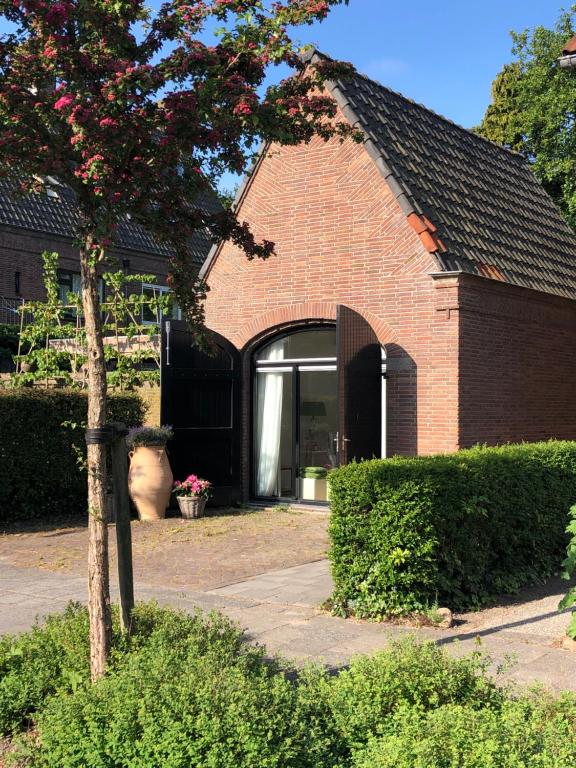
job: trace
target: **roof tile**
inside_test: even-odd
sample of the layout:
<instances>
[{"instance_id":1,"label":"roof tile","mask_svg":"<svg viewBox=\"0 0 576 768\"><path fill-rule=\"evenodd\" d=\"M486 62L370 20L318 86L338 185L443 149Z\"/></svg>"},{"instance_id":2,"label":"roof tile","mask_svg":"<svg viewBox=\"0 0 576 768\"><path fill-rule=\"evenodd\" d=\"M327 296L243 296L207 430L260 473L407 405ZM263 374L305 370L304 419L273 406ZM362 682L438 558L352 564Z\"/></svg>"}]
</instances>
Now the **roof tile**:
<instances>
[{"instance_id":1,"label":"roof tile","mask_svg":"<svg viewBox=\"0 0 576 768\"><path fill-rule=\"evenodd\" d=\"M74 238L77 224L77 211L73 191L62 185L58 185L58 197L50 197L45 193L22 195L17 192L18 186L16 182L4 178L0 183L0 224L69 238ZM117 247L134 251L153 254L159 257L168 258L173 254L170 247L156 239L140 225L125 218L118 226L116 242ZM197 230L190 240L189 248L193 261L199 265L203 263L212 245L212 241L208 232L204 230ZM205 210L212 212L220 211L220 205L215 195L203 195L198 204Z\"/></svg>"},{"instance_id":2,"label":"roof tile","mask_svg":"<svg viewBox=\"0 0 576 768\"><path fill-rule=\"evenodd\" d=\"M576 299L576 236L521 156L466 130L420 105L362 75L358 74L334 84L334 93L341 105L353 106L353 114L374 143L376 152L385 158L394 194L405 199L424 227L424 233L435 241L438 248L437 257L443 269L483 274L527 287Z\"/></svg>"}]
</instances>

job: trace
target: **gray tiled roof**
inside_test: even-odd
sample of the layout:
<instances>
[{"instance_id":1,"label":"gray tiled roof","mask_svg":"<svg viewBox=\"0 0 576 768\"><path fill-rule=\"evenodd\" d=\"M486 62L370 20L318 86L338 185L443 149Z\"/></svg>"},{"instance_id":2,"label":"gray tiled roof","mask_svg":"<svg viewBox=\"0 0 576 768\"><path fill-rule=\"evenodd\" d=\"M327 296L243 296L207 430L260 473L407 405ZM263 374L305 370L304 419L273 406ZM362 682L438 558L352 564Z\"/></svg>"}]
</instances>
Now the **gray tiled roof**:
<instances>
[{"instance_id":1,"label":"gray tiled roof","mask_svg":"<svg viewBox=\"0 0 576 768\"><path fill-rule=\"evenodd\" d=\"M446 247L446 253L436 253L440 268L487 275L494 274L511 283L576 299L576 236L567 224L522 157L480 137L362 75L356 75L349 80L333 83L332 91L348 119L358 124L367 133L367 147L390 184L405 212L426 216L437 229L437 234Z\"/></svg>"},{"instance_id":2,"label":"gray tiled roof","mask_svg":"<svg viewBox=\"0 0 576 768\"><path fill-rule=\"evenodd\" d=\"M26 195L14 194L17 187L15 182L5 179L0 181L0 224L33 231L73 238L77 222L77 212L73 194L69 188L60 185L55 188L59 197L51 197L44 193ZM116 247L167 258L173 253L168 245L157 240L139 224L127 219L120 223L117 232ZM190 240L190 252L193 260L200 265L204 262L212 245L212 241L207 231L197 230ZM217 212L222 209L216 196L205 194L199 203L202 208L210 212Z\"/></svg>"}]
</instances>

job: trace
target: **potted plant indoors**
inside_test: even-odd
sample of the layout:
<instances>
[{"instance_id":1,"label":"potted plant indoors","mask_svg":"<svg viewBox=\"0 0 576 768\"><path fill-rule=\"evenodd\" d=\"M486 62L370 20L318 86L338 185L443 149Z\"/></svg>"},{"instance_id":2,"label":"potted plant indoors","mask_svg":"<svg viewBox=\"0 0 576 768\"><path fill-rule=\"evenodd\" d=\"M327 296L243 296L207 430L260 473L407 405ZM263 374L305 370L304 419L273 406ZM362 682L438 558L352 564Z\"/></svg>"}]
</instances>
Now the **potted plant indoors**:
<instances>
[{"instance_id":1,"label":"potted plant indoors","mask_svg":"<svg viewBox=\"0 0 576 768\"><path fill-rule=\"evenodd\" d=\"M166 426L160 427L138 427L130 430L126 439L127 445L130 450L129 491L132 499L138 511L140 520L146 521L163 519L169 502L173 481L173 477L166 452L166 443L173 435L172 427Z\"/></svg>"},{"instance_id":2,"label":"potted plant indoors","mask_svg":"<svg viewBox=\"0 0 576 768\"><path fill-rule=\"evenodd\" d=\"M328 498L327 475L327 469L323 467L302 467L300 470L301 490L300 494L302 499L312 501L326 501Z\"/></svg>"},{"instance_id":3,"label":"potted plant indoors","mask_svg":"<svg viewBox=\"0 0 576 768\"><path fill-rule=\"evenodd\" d=\"M202 517L208 499L210 494L211 483L191 473L183 482L176 481L173 488L181 511L182 517L186 519L193 519Z\"/></svg>"}]
</instances>

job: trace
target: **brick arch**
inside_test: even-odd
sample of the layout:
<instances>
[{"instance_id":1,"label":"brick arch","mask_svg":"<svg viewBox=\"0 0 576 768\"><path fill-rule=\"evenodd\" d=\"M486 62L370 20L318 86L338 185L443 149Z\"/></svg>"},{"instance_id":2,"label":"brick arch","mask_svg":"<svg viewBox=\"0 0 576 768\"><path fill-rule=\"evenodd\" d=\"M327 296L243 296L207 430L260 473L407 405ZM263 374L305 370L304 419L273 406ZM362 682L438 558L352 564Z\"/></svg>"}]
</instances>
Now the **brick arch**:
<instances>
[{"instance_id":1,"label":"brick arch","mask_svg":"<svg viewBox=\"0 0 576 768\"><path fill-rule=\"evenodd\" d=\"M233 341L239 349L246 349L265 336L267 331L300 323L305 321L310 322L336 322L337 314L337 303L324 301L305 302L278 307L255 317L234 337ZM395 330L388 324L373 313L348 304L352 309L362 315L372 327L378 339L383 346L397 342L397 335Z\"/></svg>"}]
</instances>

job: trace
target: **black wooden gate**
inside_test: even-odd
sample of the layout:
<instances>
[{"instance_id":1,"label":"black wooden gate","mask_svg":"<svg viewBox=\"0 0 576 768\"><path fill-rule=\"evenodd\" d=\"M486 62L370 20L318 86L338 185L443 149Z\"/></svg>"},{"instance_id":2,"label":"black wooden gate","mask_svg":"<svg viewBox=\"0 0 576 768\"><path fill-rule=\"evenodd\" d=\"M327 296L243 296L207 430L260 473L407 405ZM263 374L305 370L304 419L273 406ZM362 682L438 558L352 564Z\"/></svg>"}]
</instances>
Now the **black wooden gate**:
<instances>
[{"instance_id":1,"label":"black wooden gate","mask_svg":"<svg viewBox=\"0 0 576 768\"><path fill-rule=\"evenodd\" d=\"M353 460L369 459L381 456L381 420L382 398L381 347L375 333L367 321L360 314L341 304L338 308L337 325L339 428L339 464L345 464Z\"/></svg>"},{"instance_id":2,"label":"black wooden gate","mask_svg":"<svg viewBox=\"0 0 576 768\"><path fill-rule=\"evenodd\" d=\"M216 505L227 505L240 500L240 450L241 446L240 417L241 355L230 342L218 334L210 332L212 348L208 353L194 346L191 333L183 321L165 320L162 325L161 350L161 423L172 425L175 435L168 445L170 461L175 479L182 480L192 472L214 483L212 503Z\"/></svg>"}]
</instances>

